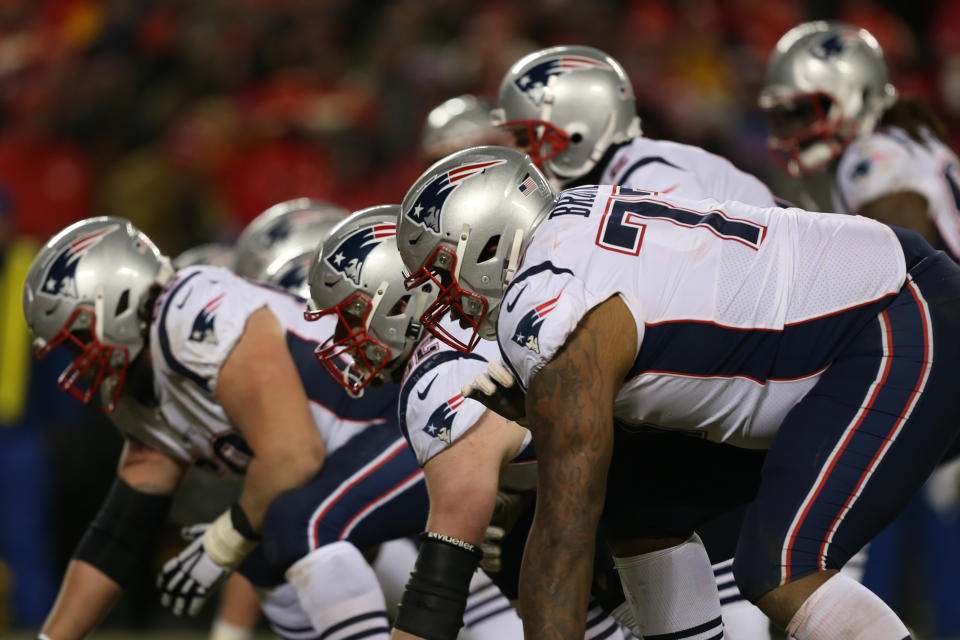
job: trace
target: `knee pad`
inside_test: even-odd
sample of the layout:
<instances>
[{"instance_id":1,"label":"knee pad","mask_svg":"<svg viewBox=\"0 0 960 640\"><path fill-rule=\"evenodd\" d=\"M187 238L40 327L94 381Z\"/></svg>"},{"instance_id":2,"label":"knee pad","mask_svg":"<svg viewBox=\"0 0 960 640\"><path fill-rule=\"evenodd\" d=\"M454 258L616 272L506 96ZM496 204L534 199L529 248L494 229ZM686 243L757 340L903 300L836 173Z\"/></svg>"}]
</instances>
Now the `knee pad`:
<instances>
[{"instance_id":1,"label":"knee pad","mask_svg":"<svg viewBox=\"0 0 960 640\"><path fill-rule=\"evenodd\" d=\"M673 637L713 637L723 629L718 591L707 552L698 536L694 534L684 543L667 549L625 558L614 558L623 585L624 591L642 635L646 637L669 634Z\"/></svg>"},{"instance_id":2,"label":"knee pad","mask_svg":"<svg viewBox=\"0 0 960 640\"><path fill-rule=\"evenodd\" d=\"M362 632L376 635L389 633L384 599L373 570L367 563L360 552L350 543L342 541L324 546L311 552L291 565L285 576L296 592L299 602L316 630L323 632L332 628L351 630L346 635Z\"/></svg>"}]
</instances>

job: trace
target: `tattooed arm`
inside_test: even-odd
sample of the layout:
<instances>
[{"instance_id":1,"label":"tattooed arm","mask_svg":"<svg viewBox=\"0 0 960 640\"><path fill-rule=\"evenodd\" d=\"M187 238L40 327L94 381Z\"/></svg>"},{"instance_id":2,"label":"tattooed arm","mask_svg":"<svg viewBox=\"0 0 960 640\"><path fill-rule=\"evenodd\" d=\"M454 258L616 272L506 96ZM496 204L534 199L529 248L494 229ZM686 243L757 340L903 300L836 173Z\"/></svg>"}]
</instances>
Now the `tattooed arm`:
<instances>
[{"instance_id":1,"label":"tattooed arm","mask_svg":"<svg viewBox=\"0 0 960 640\"><path fill-rule=\"evenodd\" d=\"M539 482L535 517L526 547L520 579L520 606L526 639L583 638L597 524L602 511L613 442L613 401L634 358L637 341L635 323L623 300L614 296L587 313L556 356L531 380L526 399L526 412L537 452Z\"/></svg>"}]
</instances>

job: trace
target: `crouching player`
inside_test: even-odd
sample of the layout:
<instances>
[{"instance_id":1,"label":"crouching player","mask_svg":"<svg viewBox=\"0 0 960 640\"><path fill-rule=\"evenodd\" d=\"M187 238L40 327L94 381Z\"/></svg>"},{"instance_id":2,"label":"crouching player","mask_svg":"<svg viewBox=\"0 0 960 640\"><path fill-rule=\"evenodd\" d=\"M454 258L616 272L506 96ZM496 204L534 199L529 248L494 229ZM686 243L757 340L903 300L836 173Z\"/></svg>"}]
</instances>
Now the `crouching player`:
<instances>
[{"instance_id":1,"label":"crouching player","mask_svg":"<svg viewBox=\"0 0 960 640\"><path fill-rule=\"evenodd\" d=\"M334 322L305 323L300 298L241 279L223 268L199 266L175 272L150 240L124 219L105 217L79 221L52 238L36 256L24 286L24 309L40 358L63 346L75 356L58 385L77 400L108 413L126 439L113 488L78 546L43 632L51 640L82 638L101 620L139 567L184 472L191 463L216 473L244 475L241 496L205 532L165 565L158 581L164 603L178 613L196 614L210 594L229 573L239 567L263 587L290 581L309 620L295 634L299 638L355 636L386 637L388 630L383 597L375 577L359 550L421 531L426 513L426 493L417 461L395 429L395 390L374 391L357 403L337 385L314 373L313 351L332 334Z\"/></svg>"},{"instance_id":2,"label":"crouching player","mask_svg":"<svg viewBox=\"0 0 960 640\"><path fill-rule=\"evenodd\" d=\"M407 586L395 625L398 637L455 638L464 620L470 622L479 612L479 604L468 599L468 585L480 559L484 533L493 516L500 491L523 492L535 489L536 461L527 430L489 410L476 401L463 399L460 384L473 379L497 355L494 343L463 355L423 331L418 319L437 293L428 286L408 291L404 287L401 259L394 238L399 206L384 206L358 212L335 230L314 257L310 271L311 301L321 310L310 315L314 319L337 318L337 338L321 348L317 355L332 377L357 392L381 381L400 380L399 425L423 466L430 497L430 510L416 568ZM619 606L622 612L628 611L611 563L599 578L608 588L595 589L607 611L594 598L587 616L585 638L622 638L620 626L606 612ZM516 597L519 555L512 559L504 558L501 572L494 574L504 593ZM501 497L501 504L517 505L504 518L530 524L532 502ZM518 523L502 546L522 550L525 527ZM352 354L354 364L349 372L344 368L342 356ZM520 535L519 543L510 542L514 535Z\"/></svg>"}]
</instances>

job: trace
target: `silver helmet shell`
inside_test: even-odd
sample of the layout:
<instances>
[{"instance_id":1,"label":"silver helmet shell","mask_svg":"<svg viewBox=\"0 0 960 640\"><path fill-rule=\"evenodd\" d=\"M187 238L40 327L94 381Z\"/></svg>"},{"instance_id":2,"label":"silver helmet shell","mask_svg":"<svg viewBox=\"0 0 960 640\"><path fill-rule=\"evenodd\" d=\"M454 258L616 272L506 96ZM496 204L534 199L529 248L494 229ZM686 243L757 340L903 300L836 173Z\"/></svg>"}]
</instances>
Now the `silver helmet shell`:
<instances>
[{"instance_id":1,"label":"silver helmet shell","mask_svg":"<svg viewBox=\"0 0 960 640\"><path fill-rule=\"evenodd\" d=\"M348 211L338 206L305 198L298 198L273 205L251 221L238 238L235 271L239 275L257 281L273 285L305 298L308 294L307 273L310 257L318 244L324 240L330 231L347 216Z\"/></svg>"},{"instance_id":2,"label":"silver helmet shell","mask_svg":"<svg viewBox=\"0 0 960 640\"><path fill-rule=\"evenodd\" d=\"M473 95L465 94L447 100L430 111L425 122L421 137L421 149L424 156L432 162L461 149L484 144L510 144L511 138L509 132L495 126L491 119L491 107Z\"/></svg>"},{"instance_id":3,"label":"silver helmet shell","mask_svg":"<svg viewBox=\"0 0 960 640\"><path fill-rule=\"evenodd\" d=\"M403 200L397 233L397 241L403 261L411 275L406 281L408 288L430 282L440 289L439 296L422 316L425 326L442 340L462 351L470 351L480 338L494 340L496 319L503 292L533 231L546 217L554 202L554 194L548 181L529 156L517 150L495 146L481 146L457 152L434 164L416 181ZM439 319L451 308L473 331L467 343L443 330Z\"/></svg>"},{"instance_id":4,"label":"silver helmet shell","mask_svg":"<svg viewBox=\"0 0 960 640\"><path fill-rule=\"evenodd\" d=\"M173 268L149 238L125 219L114 217L96 217L77 222L56 235L41 248L28 271L23 290L23 308L27 323L33 333L37 356L42 358L60 345L66 345L74 354L75 360L62 374L58 383L60 387L85 404L92 404L105 411L111 411L118 400L129 364L143 349L145 322L138 311L153 285L163 285L173 276Z\"/></svg>"},{"instance_id":5,"label":"silver helmet shell","mask_svg":"<svg viewBox=\"0 0 960 640\"><path fill-rule=\"evenodd\" d=\"M436 295L436 289L422 287L409 291L404 288L403 264L396 247L396 228L400 205L382 205L358 211L343 221L316 250L311 260L309 276L311 304L317 311L307 311L306 318L315 320L328 315L337 316L338 327L333 337L316 350L317 358L336 381L355 394L371 381L400 369L423 333L419 317Z\"/></svg>"},{"instance_id":6,"label":"silver helmet shell","mask_svg":"<svg viewBox=\"0 0 960 640\"><path fill-rule=\"evenodd\" d=\"M845 23L826 21L813 21L796 26L781 37L769 59L765 85L759 96L759 106L766 112L772 128L768 146L786 171L795 176L821 169L841 154L853 139L874 129L884 111L896 101L897 92L888 80L888 74L881 47L868 31Z\"/></svg>"},{"instance_id":7,"label":"silver helmet shell","mask_svg":"<svg viewBox=\"0 0 960 640\"><path fill-rule=\"evenodd\" d=\"M518 145L526 148L535 162L549 176L562 184L583 176L592 169L611 144L623 142L641 134L632 85L622 66L612 57L597 49L583 46L557 46L531 53L514 64L501 81L496 109L492 113L494 123L518 131Z\"/></svg>"}]
</instances>

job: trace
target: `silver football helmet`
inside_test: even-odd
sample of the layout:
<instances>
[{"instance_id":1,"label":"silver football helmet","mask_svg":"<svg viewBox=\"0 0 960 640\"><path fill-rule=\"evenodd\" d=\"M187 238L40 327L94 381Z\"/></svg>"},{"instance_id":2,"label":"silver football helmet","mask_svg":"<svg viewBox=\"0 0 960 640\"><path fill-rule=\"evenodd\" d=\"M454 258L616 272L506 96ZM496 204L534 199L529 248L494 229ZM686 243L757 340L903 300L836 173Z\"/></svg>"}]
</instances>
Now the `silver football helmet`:
<instances>
[{"instance_id":1,"label":"silver football helmet","mask_svg":"<svg viewBox=\"0 0 960 640\"><path fill-rule=\"evenodd\" d=\"M421 149L425 157L432 162L461 149L484 144L499 144L508 145L512 143L510 133L495 126L491 119L491 107L474 96L468 94L449 99L429 112L421 137Z\"/></svg>"},{"instance_id":2,"label":"silver football helmet","mask_svg":"<svg viewBox=\"0 0 960 640\"><path fill-rule=\"evenodd\" d=\"M238 238L235 271L238 275L276 286L304 298L308 297L307 273L310 257L317 245L325 239L330 231L347 216L348 211L338 206L305 198L299 198L274 204L250 222Z\"/></svg>"},{"instance_id":3,"label":"silver football helmet","mask_svg":"<svg viewBox=\"0 0 960 640\"><path fill-rule=\"evenodd\" d=\"M495 324L504 289L517 268L521 254L534 230L546 217L554 202L554 194L546 178L527 155L517 150L495 146L481 146L457 152L434 164L416 181L403 200L397 233L397 241L403 261L411 274L405 282L409 289L430 282L439 289L439 295L422 316L422 323L440 339L457 349L467 352L473 349L480 338L496 340ZM439 321L450 309L473 330L466 342L446 331Z\"/></svg>"},{"instance_id":4,"label":"silver football helmet","mask_svg":"<svg viewBox=\"0 0 960 640\"><path fill-rule=\"evenodd\" d=\"M504 76L499 89L497 109L492 112L494 123L512 129L517 139L517 146L528 152L538 166L549 176L562 184L583 176L592 169L611 144L623 142L642 134L632 85L623 68L616 60L600 50L583 46L557 46L534 52L515 63Z\"/></svg>"},{"instance_id":5,"label":"silver football helmet","mask_svg":"<svg viewBox=\"0 0 960 640\"><path fill-rule=\"evenodd\" d=\"M77 222L62 231L47 242L34 259L24 283L23 300L25 318L35 337L34 342L37 358L43 358L61 344L69 349L75 358L59 377L58 386L77 400L108 412L116 407L130 363L143 349L146 323L141 317L140 308L153 286L165 284L175 274L169 260L162 255L150 239L125 219L113 217L96 217Z\"/></svg>"},{"instance_id":6,"label":"silver football helmet","mask_svg":"<svg viewBox=\"0 0 960 640\"><path fill-rule=\"evenodd\" d=\"M769 146L779 164L793 176L821 169L841 154L850 142L858 136L873 130L885 110L896 101L897 92L889 82L882 51L875 38L864 29L838 22L814 21L798 25L781 37L769 59L765 86L759 95L759 105L767 114L771 128Z\"/></svg>"},{"instance_id":7,"label":"silver football helmet","mask_svg":"<svg viewBox=\"0 0 960 640\"><path fill-rule=\"evenodd\" d=\"M422 334L420 316L436 295L436 289L426 285L407 292L404 286L403 263L396 247L396 227L400 206L382 205L358 211L338 225L323 244L318 247L311 260L309 278L312 310L304 314L309 321L335 313L338 321L336 333L316 350L316 357L334 379L355 395L375 378L383 378L402 368Z\"/></svg>"}]
</instances>

